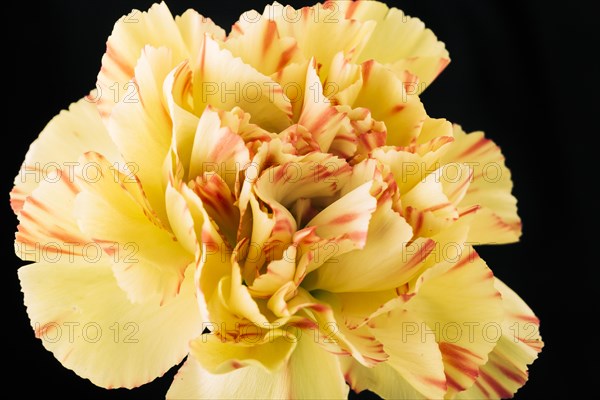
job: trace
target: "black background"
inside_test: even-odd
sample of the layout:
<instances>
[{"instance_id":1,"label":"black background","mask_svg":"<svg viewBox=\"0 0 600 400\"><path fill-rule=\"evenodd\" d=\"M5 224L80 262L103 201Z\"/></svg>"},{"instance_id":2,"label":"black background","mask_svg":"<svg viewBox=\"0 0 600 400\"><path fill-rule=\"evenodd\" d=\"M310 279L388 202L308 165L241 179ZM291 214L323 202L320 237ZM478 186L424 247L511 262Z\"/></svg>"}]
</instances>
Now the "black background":
<instances>
[{"instance_id":1,"label":"black background","mask_svg":"<svg viewBox=\"0 0 600 400\"><path fill-rule=\"evenodd\" d=\"M592 56L600 47L592 29L599 16L575 0L555 6L543 1L454 1L410 0L387 2L424 21L446 45L453 61L422 97L429 115L460 123L467 131L482 130L502 147L512 173L525 232L520 243L478 249L493 271L527 301L541 319L541 329L546 347L530 371L530 382L515 395L519 400L548 397L587 398L593 383L591 374L597 364L597 335L590 322L598 315L587 309L593 296L592 270L598 263L590 251L598 222L598 200L592 190L598 178L585 178L595 165L591 150L598 132L595 75L600 69ZM1 183L3 222L2 253L9 264L4 267L7 302L3 309L9 316L4 323L5 348L9 350L3 360L14 376L4 382L23 397L154 399L163 398L176 370L138 389L104 391L66 369L35 338L25 313L16 272L22 263L14 254L12 243L17 222L9 207L8 193L29 145L53 116L93 88L106 41L117 18L135 8L146 10L152 1L45 1L40 4L14 3L3 18L12 20L13 27L3 24L4 101L11 105L1 114L4 125L4 166ZM262 10L264 2L192 1L168 1L174 16L191 7L228 29L242 11L252 8ZM294 1L293 6L313 4Z\"/></svg>"}]
</instances>

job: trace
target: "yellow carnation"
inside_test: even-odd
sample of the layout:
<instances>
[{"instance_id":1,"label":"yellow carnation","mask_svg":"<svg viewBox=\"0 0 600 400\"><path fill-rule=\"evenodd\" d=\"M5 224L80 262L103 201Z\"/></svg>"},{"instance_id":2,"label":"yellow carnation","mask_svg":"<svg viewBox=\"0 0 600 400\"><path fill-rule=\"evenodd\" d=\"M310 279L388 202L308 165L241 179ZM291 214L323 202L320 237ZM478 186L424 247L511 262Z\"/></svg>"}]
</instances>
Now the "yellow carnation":
<instances>
[{"instance_id":1,"label":"yellow carnation","mask_svg":"<svg viewBox=\"0 0 600 400\"><path fill-rule=\"evenodd\" d=\"M36 335L64 366L106 388L138 387L160 376L188 356L167 394L168 399L263 398L346 398L349 390L370 390L385 398L508 398L527 381L527 367L542 348L536 317L520 298L494 276L473 245L516 242L522 233L510 176L500 149L480 132L466 133L456 124L428 117L419 96L450 61L444 45L418 20L376 1L332 1L298 10L277 3L242 15L229 34L191 9L174 19L164 2L120 18L108 41L96 89L53 119L32 144L11 193L11 204L20 221L15 246L21 259L34 262L18 270L28 314Z\"/></svg>"}]
</instances>

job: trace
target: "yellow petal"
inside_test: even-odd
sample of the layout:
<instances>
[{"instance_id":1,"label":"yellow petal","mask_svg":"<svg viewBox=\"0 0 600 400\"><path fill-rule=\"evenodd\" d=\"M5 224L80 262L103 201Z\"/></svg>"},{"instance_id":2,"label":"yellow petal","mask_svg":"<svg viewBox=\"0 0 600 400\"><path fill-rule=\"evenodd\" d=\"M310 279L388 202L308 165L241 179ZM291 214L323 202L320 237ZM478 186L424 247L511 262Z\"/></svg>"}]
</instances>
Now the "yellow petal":
<instances>
[{"instance_id":1,"label":"yellow petal","mask_svg":"<svg viewBox=\"0 0 600 400\"><path fill-rule=\"evenodd\" d=\"M343 160L325 153L311 153L303 157L299 157L294 161L285 162L280 165L266 169L257 180L254 190L258 198L266 203L272 211L275 222L269 242L277 248L269 248L273 253L273 259L281 259L282 252L292 241L292 236L297 228L297 223L290 211L296 207L297 203L315 198L328 199L333 199L340 187L343 187L351 173L351 167ZM264 246L263 251L268 250ZM324 234L324 237L331 237Z\"/></svg>"},{"instance_id":2,"label":"yellow petal","mask_svg":"<svg viewBox=\"0 0 600 400\"><path fill-rule=\"evenodd\" d=\"M406 193L431 173L440 167L439 159L441 154L448 150L450 144L453 140L452 135L452 126L447 120L438 120L426 118L418 137L410 145L401 147L394 147L388 146L376 148L372 151L372 157L377 159L389 167L395 179L401 193Z\"/></svg>"},{"instance_id":3,"label":"yellow petal","mask_svg":"<svg viewBox=\"0 0 600 400\"><path fill-rule=\"evenodd\" d=\"M232 55L230 51L220 48L218 43L207 35L202 45L198 62L193 65L193 78L192 91L194 102L194 112L199 116L208 104L224 110L230 110L237 106L250 114L252 123L256 124L268 130L278 131L283 129L289 125L292 114L292 107L290 102L283 92L283 88L279 84Z\"/></svg>"},{"instance_id":4,"label":"yellow petal","mask_svg":"<svg viewBox=\"0 0 600 400\"><path fill-rule=\"evenodd\" d=\"M130 102L121 102L114 107L108 123L109 132L123 157L135 166L134 173L140 178L146 194L153 209L164 223L167 221L165 207L163 179L163 164L170 148L172 136L172 126L162 88L165 79L176 65L171 51L166 48L159 48L145 47L135 67L135 78L137 90L137 97Z\"/></svg>"},{"instance_id":5,"label":"yellow petal","mask_svg":"<svg viewBox=\"0 0 600 400\"><path fill-rule=\"evenodd\" d=\"M254 190L256 182L266 168L270 167L272 163L281 164L291 161L297 160L297 156L284 152L284 145L279 138L274 138L273 140L261 143L256 150L248 167L244 172L244 178L242 182L239 197L239 202L240 214L244 216L249 204L250 198Z\"/></svg>"},{"instance_id":6,"label":"yellow petal","mask_svg":"<svg viewBox=\"0 0 600 400\"><path fill-rule=\"evenodd\" d=\"M364 248L367 238L367 233L371 217L376 208L377 201L370 193L372 182L366 182L327 207L307 223L307 227L316 226L316 233L320 238L331 239L341 237L348 239L352 242L356 248Z\"/></svg>"},{"instance_id":7,"label":"yellow petal","mask_svg":"<svg viewBox=\"0 0 600 400\"><path fill-rule=\"evenodd\" d=\"M391 201L387 201L374 212L368 228L366 245L362 249L349 252L342 255L337 255L332 259L327 261L309 276L304 286L313 289L322 289L334 292L369 292L396 288L406 283L419 269L420 264L427 256L432 249L435 243L431 240L421 238L409 244L413 236L412 229L401 216L391 209Z\"/></svg>"},{"instance_id":8,"label":"yellow petal","mask_svg":"<svg viewBox=\"0 0 600 400\"><path fill-rule=\"evenodd\" d=\"M297 122L303 106L306 82L306 71L312 59L309 59L289 64L279 71L269 76L281 86L286 97L290 100L292 108L292 121Z\"/></svg>"},{"instance_id":9,"label":"yellow petal","mask_svg":"<svg viewBox=\"0 0 600 400\"><path fill-rule=\"evenodd\" d=\"M265 170L257 181L255 191L259 197L270 205L275 201L287 208L291 208L294 202L301 198L326 197L332 197L347 181L352 171L349 165L343 160L327 154L313 153Z\"/></svg>"},{"instance_id":10,"label":"yellow petal","mask_svg":"<svg viewBox=\"0 0 600 400\"><path fill-rule=\"evenodd\" d=\"M314 341L312 336L304 334L299 339L295 350L288 365L288 374L290 375L289 394L288 398L307 399L347 399L349 388L345 383L338 357L326 351Z\"/></svg>"},{"instance_id":11,"label":"yellow petal","mask_svg":"<svg viewBox=\"0 0 600 400\"><path fill-rule=\"evenodd\" d=\"M322 349L319 345L313 342L311 336L302 336L298 341L297 345L288 363L276 372L268 373L263 368L251 365L223 374L213 374L206 370L193 357L189 357L174 379L173 383L167 394L167 399L172 400L207 399L284 399L346 399L348 395L348 388L345 383L338 358Z\"/></svg>"},{"instance_id":12,"label":"yellow petal","mask_svg":"<svg viewBox=\"0 0 600 400\"><path fill-rule=\"evenodd\" d=\"M236 322L230 323L230 321L239 321L239 318L233 318L230 312L224 305L220 295L223 288L227 287L226 280L230 280L231 268L232 268L230 258L226 256L221 248L214 248L203 243L201 263L196 272L196 280L198 283L198 288L197 292L199 299L199 303L202 302L201 306L205 306L208 317L206 322L223 321L234 327Z\"/></svg>"},{"instance_id":13,"label":"yellow petal","mask_svg":"<svg viewBox=\"0 0 600 400\"><path fill-rule=\"evenodd\" d=\"M233 192L240 171L245 168L250 161L249 153L242 138L228 127L222 127L221 120L218 113L210 107L206 107L198 123L191 154L190 168L188 173L190 178L202 177L204 173L218 174L227 184Z\"/></svg>"},{"instance_id":14,"label":"yellow petal","mask_svg":"<svg viewBox=\"0 0 600 400\"><path fill-rule=\"evenodd\" d=\"M454 263L459 262L462 257L473 257L474 250L467 241L469 230L474 217L474 213L478 210L475 207L471 212L467 212L462 215L454 222L450 226L429 238L435 243L432 250L424 261L420 264L419 269L414 275L412 280L408 284L410 293L418 283L418 278L427 270L440 263Z\"/></svg>"},{"instance_id":15,"label":"yellow petal","mask_svg":"<svg viewBox=\"0 0 600 400\"><path fill-rule=\"evenodd\" d=\"M448 173L445 173L446 169L450 169L450 165L446 165L426 176L424 180L415 186L407 193L401 196L403 212L406 219L412 226L416 237L431 237L450 225L459 217L459 213L448 195L459 196L453 192L460 192L469 182L470 175L467 167L463 168L460 164L456 168L459 173L458 190L453 186ZM449 193L444 189L448 189Z\"/></svg>"},{"instance_id":16,"label":"yellow petal","mask_svg":"<svg viewBox=\"0 0 600 400\"><path fill-rule=\"evenodd\" d=\"M223 46L227 49L231 51L234 56L239 57L246 63L250 65L265 75L270 75L280 70L289 64L303 61L304 57L297 46L295 39L290 37L280 37L276 22L259 16L254 21L249 21L245 19L243 14L239 21L234 24L232 28L232 32Z\"/></svg>"},{"instance_id":17,"label":"yellow petal","mask_svg":"<svg viewBox=\"0 0 600 400\"><path fill-rule=\"evenodd\" d=\"M339 293L335 295L339 302L340 306L340 314L343 319L345 325L350 329L354 329L364 325L368 322L370 317L380 309L384 308L389 301L397 297L398 293L394 290L385 290L381 291L371 292Z\"/></svg>"},{"instance_id":18,"label":"yellow petal","mask_svg":"<svg viewBox=\"0 0 600 400\"><path fill-rule=\"evenodd\" d=\"M323 301L327 306L314 309L317 321L320 326L321 332L324 338L320 339L325 345L331 347L330 351L340 355L349 354L353 356L358 362L365 366L372 367L388 360L388 354L384 351L382 343L377 339L372 331L366 326L349 326L346 322L346 314L344 313L345 301L353 294L349 294L345 297L323 291L314 292L319 301ZM361 298L356 298L353 300L358 300Z\"/></svg>"},{"instance_id":19,"label":"yellow petal","mask_svg":"<svg viewBox=\"0 0 600 400\"><path fill-rule=\"evenodd\" d=\"M364 107L370 109L374 118L383 121L387 128L387 144L401 146L409 144L412 139L418 136L426 116L424 108L417 95L408 93L403 83L394 73L375 61L371 60L362 63L362 87L356 98L351 105L355 107Z\"/></svg>"},{"instance_id":20,"label":"yellow petal","mask_svg":"<svg viewBox=\"0 0 600 400\"><path fill-rule=\"evenodd\" d=\"M336 99L339 104L351 104L358 94L362 85L362 70L361 65L352 63L352 57L342 51L338 51L333 58L329 73L327 77L327 95Z\"/></svg>"},{"instance_id":21,"label":"yellow petal","mask_svg":"<svg viewBox=\"0 0 600 400\"><path fill-rule=\"evenodd\" d=\"M443 262L428 270L420 277L415 296L408 301L405 306L422 317L429 327L429 331L421 331L420 334L434 337L439 344L442 353L449 394L452 395L471 386L478 377L479 368L487 362L488 354L494 347L499 338L503 314L501 297L494 286L494 278L491 271L475 252L463 252L461 259L455 263Z\"/></svg>"},{"instance_id":22,"label":"yellow petal","mask_svg":"<svg viewBox=\"0 0 600 400\"><path fill-rule=\"evenodd\" d=\"M179 207L185 209L185 214L189 213L193 222L193 233L192 237L196 240L203 246L208 246L211 252L222 252L226 254L230 248L224 241L210 217L200 197L189 187L184 182L170 174L167 189L167 200L173 199L173 205L175 208ZM192 232L182 232L183 228L189 230L191 226L187 222L182 224L180 220L178 231L174 231L177 237L188 238ZM174 219L176 216L177 211L173 210ZM174 171L180 167L173 167ZM177 196L172 195L177 192ZM202 252L206 251L203 247ZM178 237L177 232L181 234Z\"/></svg>"},{"instance_id":23,"label":"yellow petal","mask_svg":"<svg viewBox=\"0 0 600 400\"><path fill-rule=\"evenodd\" d=\"M95 104L86 97L70 105L69 110L63 110L48 123L39 136L30 146L20 171L14 181L15 186L11 192L11 206L16 214L20 211L27 196L42 182L56 183L58 179L58 175L62 174L72 178L80 156L85 152L94 151L104 155L112 163L116 163L124 167L125 165L109 135L99 115ZM95 91L89 97L96 96Z\"/></svg>"},{"instance_id":24,"label":"yellow petal","mask_svg":"<svg viewBox=\"0 0 600 400\"><path fill-rule=\"evenodd\" d=\"M231 274L231 265L230 258L232 251L219 234L207 213L199 197L186 185L170 175L166 198L170 211L178 222L173 224L174 233L184 248L193 247L198 243L199 249L195 250L195 262L196 266L195 279L197 286L196 296L202 315L206 315L206 321L210 320L209 306L217 304L215 294L219 282L222 278Z\"/></svg>"},{"instance_id":25,"label":"yellow petal","mask_svg":"<svg viewBox=\"0 0 600 400\"><path fill-rule=\"evenodd\" d=\"M385 399L404 399L419 400L427 398L418 391L399 373L387 363L381 363L369 368L364 366L347 356L342 356L340 359L346 380L352 390L357 393L367 390L375 393Z\"/></svg>"},{"instance_id":26,"label":"yellow petal","mask_svg":"<svg viewBox=\"0 0 600 400\"><path fill-rule=\"evenodd\" d=\"M398 373L417 391L428 398L443 398L446 391L446 379L444 375L444 367L440 350L433 335L421 335L421 331L429 325L415 312L400 308L396 308L370 321L369 325L376 338L383 343L385 352L390 356L386 363Z\"/></svg>"},{"instance_id":27,"label":"yellow petal","mask_svg":"<svg viewBox=\"0 0 600 400\"><path fill-rule=\"evenodd\" d=\"M107 42L106 52L102 59L102 67L98 77L99 96L98 101L98 108L102 116L107 118L115 105L128 99L133 99L135 95L135 86L127 85L134 74L134 68L143 48L147 45L155 47L165 47L171 50L176 64L196 54L199 44L206 32L222 41L226 33L209 19L202 16L193 10L189 10L175 20L164 2L159 4L155 4L146 12L135 10L118 20Z\"/></svg>"},{"instance_id":28,"label":"yellow petal","mask_svg":"<svg viewBox=\"0 0 600 400\"><path fill-rule=\"evenodd\" d=\"M255 301L252 297L248 288L243 282L240 269L238 264L233 262L231 275L229 281L225 280L225 284L229 284L229 287L223 287L223 298L230 312L238 316L246 319L259 327L268 326L269 322L265 316L262 313Z\"/></svg>"},{"instance_id":29,"label":"yellow petal","mask_svg":"<svg viewBox=\"0 0 600 400\"><path fill-rule=\"evenodd\" d=\"M217 41L224 41L226 37L226 32L209 18L200 14L192 9L188 9L180 16L175 16L175 22L180 32L183 41L190 55L189 60L197 60L201 47L201 43L204 39L205 32ZM162 46L171 47L169 44L154 44L155 47ZM161 40L170 40L163 36Z\"/></svg>"},{"instance_id":30,"label":"yellow petal","mask_svg":"<svg viewBox=\"0 0 600 400\"><path fill-rule=\"evenodd\" d=\"M189 86L192 80L192 71L188 62L182 62L169 73L163 84L163 90L172 124L171 150L174 154L169 153L165 161L164 170L164 175L168 176L171 172L187 183L191 178L187 173L190 167L191 157L192 150L199 119L193 112L193 107L192 100L189 95ZM176 166L181 168L179 177L177 172L171 169ZM177 163L170 159L172 155L176 155Z\"/></svg>"},{"instance_id":31,"label":"yellow petal","mask_svg":"<svg viewBox=\"0 0 600 400\"><path fill-rule=\"evenodd\" d=\"M72 263L36 263L19 268L19 276L29 317L32 325L43 344L63 365L97 385L107 388L125 387L130 388L137 387L163 375L167 370L181 361L188 352L188 341L200 334L202 318L197 308L194 294L193 269L189 269L177 298L162 306L158 305L160 299L138 304L130 303L125 292L119 288L109 264L78 262Z\"/></svg>"},{"instance_id":32,"label":"yellow petal","mask_svg":"<svg viewBox=\"0 0 600 400\"><path fill-rule=\"evenodd\" d=\"M207 213L214 222L225 239L234 247L235 244L239 223L239 210L234 203L236 202L235 196L231 191L227 184L219 175L212 173L204 173L203 177L198 177L192 186L192 190L199 196Z\"/></svg>"},{"instance_id":33,"label":"yellow petal","mask_svg":"<svg viewBox=\"0 0 600 400\"><path fill-rule=\"evenodd\" d=\"M201 247L195 231L195 226L196 222L193 217L185 198L174 188L170 181L165 191L167 213L173 234L181 245L188 253L193 254L198 258Z\"/></svg>"},{"instance_id":34,"label":"yellow petal","mask_svg":"<svg viewBox=\"0 0 600 400\"><path fill-rule=\"evenodd\" d=\"M277 135L268 131L253 123L250 123L251 115L238 107L234 107L232 110L228 111L219 110L219 115L223 125L228 127L239 135L244 141L249 150L250 156L253 157L263 142L268 142L277 137Z\"/></svg>"},{"instance_id":35,"label":"yellow petal","mask_svg":"<svg viewBox=\"0 0 600 400\"><path fill-rule=\"evenodd\" d=\"M277 218L271 218L268 212L262 209L257 200L254 194L250 194L250 199L252 218L252 225L249 246L247 255L243 261L244 265L244 270L243 274L246 281L251 282L256 276L263 265L267 260L267 258L272 259L276 258L271 254L269 254L267 243L272 233L277 222Z\"/></svg>"},{"instance_id":36,"label":"yellow petal","mask_svg":"<svg viewBox=\"0 0 600 400\"><path fill-rule=\"evenodd\" d=\"M527 366L536 359L543 346L539 332L539 321L531 310L519 296L501 281L496 278L495 283L496 288L502 295L502 301L505 314L505 318L502 324L502 335L493 350L489 355L488 362L479 370L479 377L471 387L465 391L458 394L457 399L510 398L520 387L524 385L528 378Z\"/></svg>"},{"instance_id":37,"label":"yellow petal","mask_svg":"<svg viewBox=\"0 0 600 400\"><path fill-rule=\"evenodd\" d=\"M319 150L327 153L338 131L342 129L342 120L346 123L345 129L350 132L351 128L345 114L333 107L323 92L323 88L312 62L308 64L304 92L303 106L298 123L309 130L312 136L319 146Z\"/></svg>"},{"instance_id":38,"label":"yellow petal","mask_svg":"<svg viewBox=\"0 0 600 400\"><path fill-rule=\"evenodd\" d=\"M335 6L339 6L340 14L349 19L355 19L361 21L376 21L376 26L373 32L358 59L359 62L372 59L383 64L388 64L395 70L400 72L406 69L418 77L425 86L419 86L418 93L431 83L450 61L448 53L443 43L439 41L430 29L426 29L423 23L419 19L406 16L404 12L395 8L389 8L382 2L360 1L353 2L341 1L334 1Z\"/></svg>"},{"instance_id":39,"label":"yellow petal","mask_svg":"<svg viewBox=\"0 0 600 400\"><path fill-rule=\"evenodd\" d=\"M305 7L297 11L289 6L283 6L277 2L271 5L266 6L262 16L274 20L277 24L278 31L281 37L293 37L307 60L314 57L319 66L319 75L324 77L328 75L329 67L335 54L342 50L348 54L359 54L374 28L374 22L362 23L358 21L345 20L336 17L335 11L324 4L317 4L311 7ZM240 20L255 21L258 13L251 11L242 15Z\"/></svg>"},{"instance_id":40,"label":"yellow petal","mask_svg":"<svg viewBox=\"0 0 600 400\"><path fill-rule=\"evenodd\" d=\"M278 375L274 375L257 366L249 366L230 372L222 374L214 374L203 368L194 357L190 355L178 372L166 396L167 400L202 400L227 399L248 400L260 398L265 399L280 399L287 398L286 383L285 378Z\"/></svg>"},{"instance_id":41,"label":"yellow petal","mask_svg":"<svg viewBox=\"0 0 600 400\"><path fill-rule=\"evenodd\" d=\"M163 302L177 295L187 266L194 258L193 254L188 253L174 238L172 234L159 225L144 201L144 193L136 180L131 183L127 180L133 178L114 171L105 159L93 153L88 153L82 161L94 167L97 174L93 179L83 169L76 178L83 191L77 196L74 207L74 213L83 232L93 238L112 259L113 269L120 287L126 291L133 302L143 302L158 294Z\"/></svg>"},{"instance_id":42,"label":"yellow petal","mask_svg":"<svg viewBox=\"0 0 600 400\"><path fill-rule=\"evenodd\" d=\"M225 373L248 366L258 367L275 374L288 360L296 346L297 338L280 330L267 331L263 334L260 328L254 326L253 329L246 329L238 342L223 341L217 336L210 334L202 335L190 342L190 355L198 360L202 366L212 373Z\"/></svg>"},{"instance_id":43,"label":"yellow petal","mask_svg":"<svg viewBox=\"0 0 600 400\"><path fill-rule=\"evenodd\" d=\"M448 140L453 138L453 125L445 119L438 119L427 117L419 134L415 148L416 152L422 155L426 152L435 151L443 144L436 144L435 140L444 139Z\"/></svg>"},{"instance_id":44,"label":"yellow petal","mask_svg":"<svg viewBox=\"0 0 600 400\"><path fill-rule=\"evenodd\" d=\"M91 261L101 258L102 252L97 244L88 236L82 233L73 214L73 208L76 196L80 192L80 188L73 182L74 176L70 177L66 170L58 176L51 175L52 179L43 181L38 186L27 198L18 216L19 224L15 239L15 252L21 259L29 261L64 262L73 262L75 258L84 258Z\"/></svg>"},{"instance_id":45,"label":"yellow petal","mask_svg":"<svg viewBox=\"0 0 600 400\"><path fill-rule=\"evenodd\" d=\"M509 243L517 241L521 234L521 221L517 213L517 201L511 193L512 187L511 173L505 164L500 148L492 141L485 138L483 132L474 132L466 135L459 126L455 126L454 133L454 141L446 154L441 157L440 163L461 162L470 166L473 170L473 178L465 195L459 205L462 208L468 208L474 205L482 207L477 213L468 240L472 243Z\"/></svg>"},{"instance_id":46,"label":"yellow petal","mask_svg":"<svg viewBox=\"0 0 600 400\"><path fill-rule=\"evenodd\" d=\"M348 111L348 115L351 121L351 124L354 129L353 135L337 135L332 146L332 152L339 152L347 157L353 156L356 152L364 156L370 155L376 148L386 145L387 131L384 123L373 119L370 110L363 108L356 108ZM347 106L338 106L338 109L346 109Z\"/></svg>"},{"instance_id":47,"label":"yellow petal","mask_svg":"<svg viewBox=\"0 0 600 400\"><path fill-rule=\"evenodd\" d=\"M351 355L364 365L371 366L384 361L389 357L382 349L382 345L365 326L350 328L344 323L340 300L336 295L323 291L316 291L314 298L305 288L298 288L297 295L287 303L289 313L294 314L301 310L308 315L312 324L304 322L301 326L305 330L303 335L309 335L314 342L319 344L329 352L338 355Z\"/></svg>"},{"instance_id":48,"label":"yellow petal","mask_svg":"<svg viewBox=\"0 0 600 400\"><path fill-rule=\"evenodd\" d=\"M282 258L278 260L271 261L267 266L265 273L257 277L248 288L251 294L256 297L269 297L275 293L280 287L293 280L296 267L296 246L292 245L286 249Z\"/></svg>"}]
</instances>

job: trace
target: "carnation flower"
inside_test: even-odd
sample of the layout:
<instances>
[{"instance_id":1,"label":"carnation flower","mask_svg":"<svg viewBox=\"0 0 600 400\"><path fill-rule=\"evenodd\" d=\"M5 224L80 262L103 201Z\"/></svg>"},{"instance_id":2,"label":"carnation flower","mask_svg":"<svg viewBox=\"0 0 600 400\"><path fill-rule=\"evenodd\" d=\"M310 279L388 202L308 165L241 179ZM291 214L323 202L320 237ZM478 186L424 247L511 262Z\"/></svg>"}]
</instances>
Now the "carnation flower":
<instances>
[{"instance_id":1,"label":"carnation flower","mask_svg":"<svg viewBox=\"0 0 600 400\"><path fill-rule=\"evenodd\" d=\"M418 96L450 62L445 46L418 20L376 1L334 1L297 10L277 4L243 14L228 33L191 9L174 19L164 2L145 12L135 11L117 22L107 44L96 89L53 119L31 146L11 193L11 204L20 221L16 238L17 255L31 263L18 271L34 333L64 366L104 388L133 388L149 382L186 358L166 398L346 398L349 390L370 390L385 398L508 398L527 381L527 367L542 349L538 320L525 303L494 275L472 246L518 241L521 230L511 178L500 149L481 132L465 133L458 125L428 116Z\"/></svg>"}]
</instances>

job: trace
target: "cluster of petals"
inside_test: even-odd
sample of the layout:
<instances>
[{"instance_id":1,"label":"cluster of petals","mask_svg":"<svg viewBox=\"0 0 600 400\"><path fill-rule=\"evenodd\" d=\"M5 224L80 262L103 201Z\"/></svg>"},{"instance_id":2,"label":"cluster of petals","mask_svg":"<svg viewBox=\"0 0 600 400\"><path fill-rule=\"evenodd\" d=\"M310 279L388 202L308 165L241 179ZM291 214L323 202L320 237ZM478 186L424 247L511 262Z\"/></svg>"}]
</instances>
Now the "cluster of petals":
<instances>
[{"instance_id":1,"label":"cluster of petals","mask_svg":"<svg viewBox=\"0 0 600 400\"><path fill-rule=\"evenodd\" d=\"M419 97L450 61L446 48L421 21L376 1L333 1L297 10L277 3L242 14L229 33L191 9L174 18L164 2L120 18L108 40L96 89L53 119L32 144L11 193L11 205L20 222L16 236L17 255L31 263L18 270L27 310L36 335L63 365L99 386L132 388L148 383L185 359L166 397L170 399L261 398L347 398L349 390L369 390L385 398L509 398L527 381L527 368L542 348L537 317L514 292L494 276L472 246L516 242L522 234L510 175L499 147L480 132L465 133L458 125L428 116ZM102 335L66 335L90 324Z\"/></svg>"}]
</instances>

